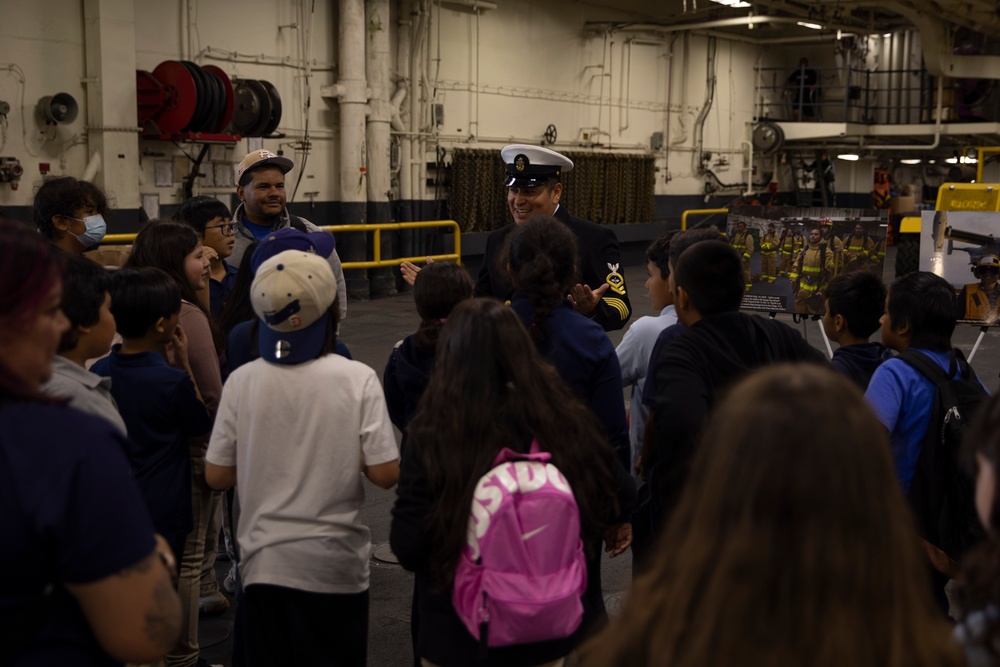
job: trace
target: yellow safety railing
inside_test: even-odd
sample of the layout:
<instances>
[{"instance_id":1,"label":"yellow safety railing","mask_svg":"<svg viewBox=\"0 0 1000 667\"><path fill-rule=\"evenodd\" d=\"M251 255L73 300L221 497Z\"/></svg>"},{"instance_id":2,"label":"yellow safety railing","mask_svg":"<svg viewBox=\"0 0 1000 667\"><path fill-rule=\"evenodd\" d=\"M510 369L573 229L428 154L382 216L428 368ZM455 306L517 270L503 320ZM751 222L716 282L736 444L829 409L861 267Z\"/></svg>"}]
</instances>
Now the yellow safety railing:
<instances>
[{"instance_id":1,"label":"yellow safety railing","mask_svg":"<svg viewBox=\"0 0 1000 667\"><path fill-rule=\"evenodd\" d=\"M386 267L399 265L404 262L423 263L427 256L408 257L389 259L381 259L381 233L384 229L389 231L441 227L451 227L454 241L454 252L449 254L430 255L431 260L452 260L461 265L461 229L455 220L436 220L409 222L334 225L319 228L332 233L349 232L374 233L373 244L374 259L369 261L342 262L342 267L346 270ZM135 239L136 234L107 234L101 243L107 245L132 243Z\"/></svg>"},{"instance_id":2,"label":"yellow safety railing","mask_svg":"<svg viewBox=\"0 0 1000 667\"><path fill-rule=\"evenodd\" d=\"M346 232L370 232L374 233L373 244L374 259L370 261L342 262L344 270L387 267L399 265L404 262L422 263L426 261L428 255L381 260L381 230L392 230L417 229L439 227L451 227L454 241L454 252L450 254L430 255L431 260L452 260L461 265L461 231L458 223L452 220L427 221L391 223L354 224L325 226L319 229L333 233Z\"/></svg>"},{"instance_id":3,"label":"yellow safety railing","mask_svg":"<svg viewBox=\"0 0 1000 667\"><path fill-rule=\"evenodd\" d=\"M724 213L729 213L729 208L716 208L714 209L694 209L686 210L682 213L681 220L681 230L687 230L687 220L689 215L710 215Z\"/></svg>"}]
</instances>

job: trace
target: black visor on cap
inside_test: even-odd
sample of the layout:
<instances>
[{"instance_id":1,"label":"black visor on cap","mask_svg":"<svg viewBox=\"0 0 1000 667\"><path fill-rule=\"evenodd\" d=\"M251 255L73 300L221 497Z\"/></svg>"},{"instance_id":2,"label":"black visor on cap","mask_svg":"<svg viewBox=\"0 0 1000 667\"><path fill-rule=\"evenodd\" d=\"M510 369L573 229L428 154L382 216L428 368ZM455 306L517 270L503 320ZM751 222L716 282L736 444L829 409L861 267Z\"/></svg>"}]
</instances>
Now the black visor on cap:
<instances>
[{"instance_id":1,"label":"black visor on cap","mask_svg":"<svg viewBox=\"0 0 1000 667\"><path fill-rule=\"evenodd\" d=\"M559 178L561 171L560 167L552 165L532 164L527 156L522 153L515 156L513 162L506 164L506 176L505 187L535 187L545 184L550 180Z\"/></svg>"},{"instance_id":2,"label":"black visor on cap","mask_svg":"<svg viewBox=\"0 0 1000 667\"><path fill-rule=\"evenodd\" d=\"M538 187L544 185L554 178L558 178L560 172L553 172L555 173L528 175L509 175L505 181L505 187Z\"/></svg>"}]
</instances>

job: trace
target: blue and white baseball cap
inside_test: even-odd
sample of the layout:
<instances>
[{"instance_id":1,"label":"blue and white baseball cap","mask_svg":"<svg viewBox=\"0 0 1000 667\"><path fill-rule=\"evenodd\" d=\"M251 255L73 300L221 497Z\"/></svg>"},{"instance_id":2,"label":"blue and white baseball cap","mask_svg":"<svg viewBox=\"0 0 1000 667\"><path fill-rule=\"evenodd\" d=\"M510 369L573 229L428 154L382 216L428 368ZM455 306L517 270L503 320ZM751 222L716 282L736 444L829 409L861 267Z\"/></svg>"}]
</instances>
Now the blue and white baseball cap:
<instances>
[{"instance_id":1,"label":"blue and white baseball cap","mask_svg":"<svg viewBox=\"0 0 1000 667\"><path fill-rule=\"evenodd\" d=\"M314 253L300 250L288 250L277 254L263 262L257 270L251 289L251 301L255 313L261 321L258 337L260 356L269 362L285 364L298 364L317 358L325 344L328 322L328 312L336 298L336 280L327 259Z\"/></svg>"}]
</instances>

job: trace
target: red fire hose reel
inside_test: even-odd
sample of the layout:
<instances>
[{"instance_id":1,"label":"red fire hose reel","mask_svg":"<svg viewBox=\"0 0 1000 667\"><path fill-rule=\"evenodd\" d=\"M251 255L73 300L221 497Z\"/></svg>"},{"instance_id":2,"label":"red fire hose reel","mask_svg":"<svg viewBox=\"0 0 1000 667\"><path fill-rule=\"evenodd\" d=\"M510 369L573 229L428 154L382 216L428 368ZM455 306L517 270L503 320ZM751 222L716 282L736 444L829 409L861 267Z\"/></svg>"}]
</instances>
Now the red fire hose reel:
<instances>
[{"instance_id":1,"label":"red fire hose reel","mask_svg":"<svg viewBox=\"0 0 1000 667\"><path fill-rule=\"evenodd\" d=\"M230 79L222 69L213 65L200 66L190 61L163 61L151 72L137 69L137 123L143 128L142 137L147 139L233 142L244 136L267 136L275 131L281 119L281 100L277 89L267 81Z\"/></svg>"}]
</instances>

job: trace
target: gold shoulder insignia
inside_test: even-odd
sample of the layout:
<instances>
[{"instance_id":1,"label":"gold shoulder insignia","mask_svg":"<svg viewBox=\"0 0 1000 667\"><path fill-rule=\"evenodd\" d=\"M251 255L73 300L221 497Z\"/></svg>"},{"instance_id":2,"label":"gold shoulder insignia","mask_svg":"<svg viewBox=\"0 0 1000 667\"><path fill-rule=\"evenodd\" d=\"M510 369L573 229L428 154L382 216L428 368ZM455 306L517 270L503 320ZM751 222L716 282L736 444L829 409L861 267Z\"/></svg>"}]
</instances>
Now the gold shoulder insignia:
<instances>
[{"instance_id":1,"label":"gold shoulder insignia","mask_svg":"<svg viewBox=\"0 0 1000 667\"><path fill-rule=\"evenodd\" d=\"M618 272L619 264L614 264L608 263L607 266L611 272L606 277L606 281L609 286L610 290L619 295L625 295L625 290L626 292L623 276Z\"/></svg>"}]
</instances>

